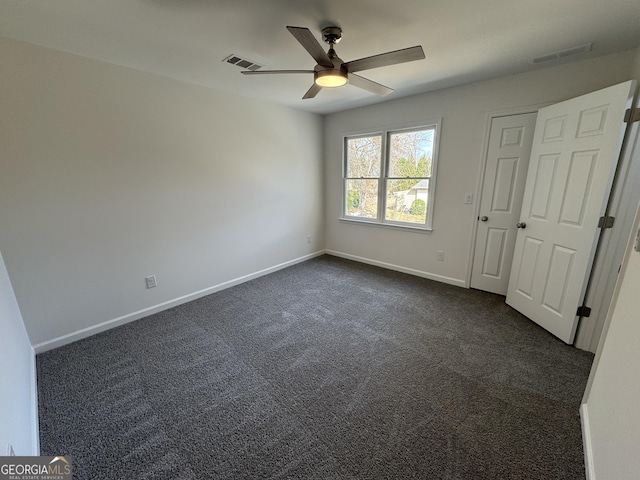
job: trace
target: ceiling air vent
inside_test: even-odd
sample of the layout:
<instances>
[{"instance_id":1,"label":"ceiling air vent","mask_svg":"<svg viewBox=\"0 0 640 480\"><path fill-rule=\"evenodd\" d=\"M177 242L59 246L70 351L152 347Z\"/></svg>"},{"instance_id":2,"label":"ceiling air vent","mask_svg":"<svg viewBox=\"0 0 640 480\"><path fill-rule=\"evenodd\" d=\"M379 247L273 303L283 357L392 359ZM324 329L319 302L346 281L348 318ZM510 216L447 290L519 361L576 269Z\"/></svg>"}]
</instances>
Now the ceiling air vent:
<instances>
[{"instance_id":1,"label":"ceiling air vent","mask_svg":"<svg viewBox=\"0 0 640 480\"><path fill-rule=\"evenodd\" d=\"M228 63L233 64L245 70L249 70L254 71L259 70L263 66L250 60L245 59L238 56L234 54L230 54L222 60Z\"/></svg>"},{"instance_id":2,"label":"ceiling air vent","mask_svg":"<svg viewBox=\"0 0 640 480\"><path fill-rule=\"evenodd\" d=\"M558 59L562 59L571 56L591 51L592 45L591 43L578 46L555 52L547 54L535 58L531 61L535 64L542 63Z\"/></svg>"}]
</instances>

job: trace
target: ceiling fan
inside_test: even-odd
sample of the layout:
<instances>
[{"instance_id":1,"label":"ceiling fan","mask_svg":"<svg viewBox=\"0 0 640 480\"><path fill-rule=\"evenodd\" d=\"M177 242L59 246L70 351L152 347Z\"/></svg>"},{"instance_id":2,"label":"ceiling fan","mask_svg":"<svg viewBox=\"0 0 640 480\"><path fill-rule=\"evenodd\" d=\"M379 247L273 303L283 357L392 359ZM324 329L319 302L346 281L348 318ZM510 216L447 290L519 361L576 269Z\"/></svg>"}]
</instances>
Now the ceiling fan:
<instances>
[{"instance_id":1,"label":"ceiling fan","mask_svg":"<svg viewBox=\"0 0 640 480\"><path fill-rule=\"evenodd\" d=\"M305 99L313 98L325 87L329 88L342 86L348 83L378 95L384 96L392 93L393 89L355 74L360 71L424 59L425 55L421 46L416 46L363 58L344 63L337 55L334 49L335 44L341 40L342 34L341 28L335 26L324 28L322 32L324 41L329 44L329 49L326 53L321 45L316 39L308 28L288 26L286 28L307 51L317 63L313 70L270 70L242 71L241 73L247 75L282 74L304 74L313 73L315 82L302 98Z\"/></svg>"}]
</instances>

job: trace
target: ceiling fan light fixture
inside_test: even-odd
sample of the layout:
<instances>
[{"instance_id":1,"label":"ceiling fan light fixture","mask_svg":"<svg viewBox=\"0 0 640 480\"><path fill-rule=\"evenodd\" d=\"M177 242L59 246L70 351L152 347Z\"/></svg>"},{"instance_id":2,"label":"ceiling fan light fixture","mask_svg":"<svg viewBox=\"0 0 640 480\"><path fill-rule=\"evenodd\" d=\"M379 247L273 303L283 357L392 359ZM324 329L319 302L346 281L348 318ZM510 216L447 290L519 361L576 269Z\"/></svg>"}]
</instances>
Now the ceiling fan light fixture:
<instances>
[{"instance_id":1,"label":"ceiling fan light fixture","mask_svg":"<svg viewBox=\"0 0 640 480\"><path fill-rule=\"evenodd\" d=\"M328 88L333 88L343 86L348 83L348 78L346 72L336 69L328 69L330 70L316 71L315 74L315 82L318 86Z\"/></svg>"},{"instance_id":2,"label":"ceiling fan light fixture","mask_svg":"<svg viewBox=\"0 0 640 480\"><path fill-rule=\"evenodd\" d=\"M334 47L341 37L342 31L340 27L328 27L323 29L322 33L325 41L330 47L327 53L308 28L303 27L287 26L288 30L317 63L313 70L261 70L253 71L247 70L240 72L245 75L256 74L314 74L314 82L302 98L307 99L313 98L324 88L335 88L343 86L347 83L375 94L383 96L393 93L392 89L356 74L361 71L425 59L424 51L420 45L362 58L344 63L336 53ZM234 56L232 63L236 62Z\"/></svg>"}]
</instances>

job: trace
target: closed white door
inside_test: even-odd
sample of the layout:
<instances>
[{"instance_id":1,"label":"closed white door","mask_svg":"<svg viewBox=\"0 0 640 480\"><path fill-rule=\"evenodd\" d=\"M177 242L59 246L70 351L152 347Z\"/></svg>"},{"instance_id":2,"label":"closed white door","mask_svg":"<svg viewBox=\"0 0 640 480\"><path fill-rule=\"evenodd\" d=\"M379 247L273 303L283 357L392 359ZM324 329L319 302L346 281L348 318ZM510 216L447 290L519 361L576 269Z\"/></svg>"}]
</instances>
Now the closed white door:
<instances>
[{"instance_id":1,"label":"closed white door","mask_svg":"<svg viewBox=\"0 0 640 480\"><path fill-rule=\"evenodd\" d=\"M517 232L516 224L519 219L537 113L528 113L494 118L491 123L485 171L480 203L475 250L470 287L506 296Z\"/></svg>"},{"instance_id":2,"label":"closed white door","mask_svg":"<svg viewBox=\"0 0 640 480\"><path fill-rule=\"evenodd\" d=\"M604 215L624 135L624 112L632 104L635 81L630 81L541 109L538 114L524 196L507 296L507 303L567 343L572 343L579 318L577 310L582 303L593 260L599 234L599 217Z\"/></svg>"}]
</instances>

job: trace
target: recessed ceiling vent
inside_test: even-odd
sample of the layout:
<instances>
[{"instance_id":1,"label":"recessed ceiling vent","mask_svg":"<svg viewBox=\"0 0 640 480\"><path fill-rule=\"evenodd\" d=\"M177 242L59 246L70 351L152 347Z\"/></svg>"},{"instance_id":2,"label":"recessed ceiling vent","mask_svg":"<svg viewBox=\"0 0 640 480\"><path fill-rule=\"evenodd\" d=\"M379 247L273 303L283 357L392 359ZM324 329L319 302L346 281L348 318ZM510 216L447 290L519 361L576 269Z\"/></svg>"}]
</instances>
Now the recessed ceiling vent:
<instances>
[{"instance_id":1,"label":"recessed ceiling vent","mask_svg":"<svg viewBox=\"0 0 640 480\"><path fill-rule=\"evenodd\" d=\"M559 51L537 57L531 61L535 64L542 63L554 60L561 59L571 56L591 51L592 45L591 43L586 44Z\"/></svg>"},{"instance_id":2,"label":"recessed ceiling vent","mask_svg":"<svg viewBox=\"0 0 640 480\"><path fill-rule=\"evenodd\" d=\"M225 62L236 65L241 68L246 70L255 71L260 69L263 66L254 62L240 57L234 54L230 54L222 60Z\"/></svg>"}]
</instances>

